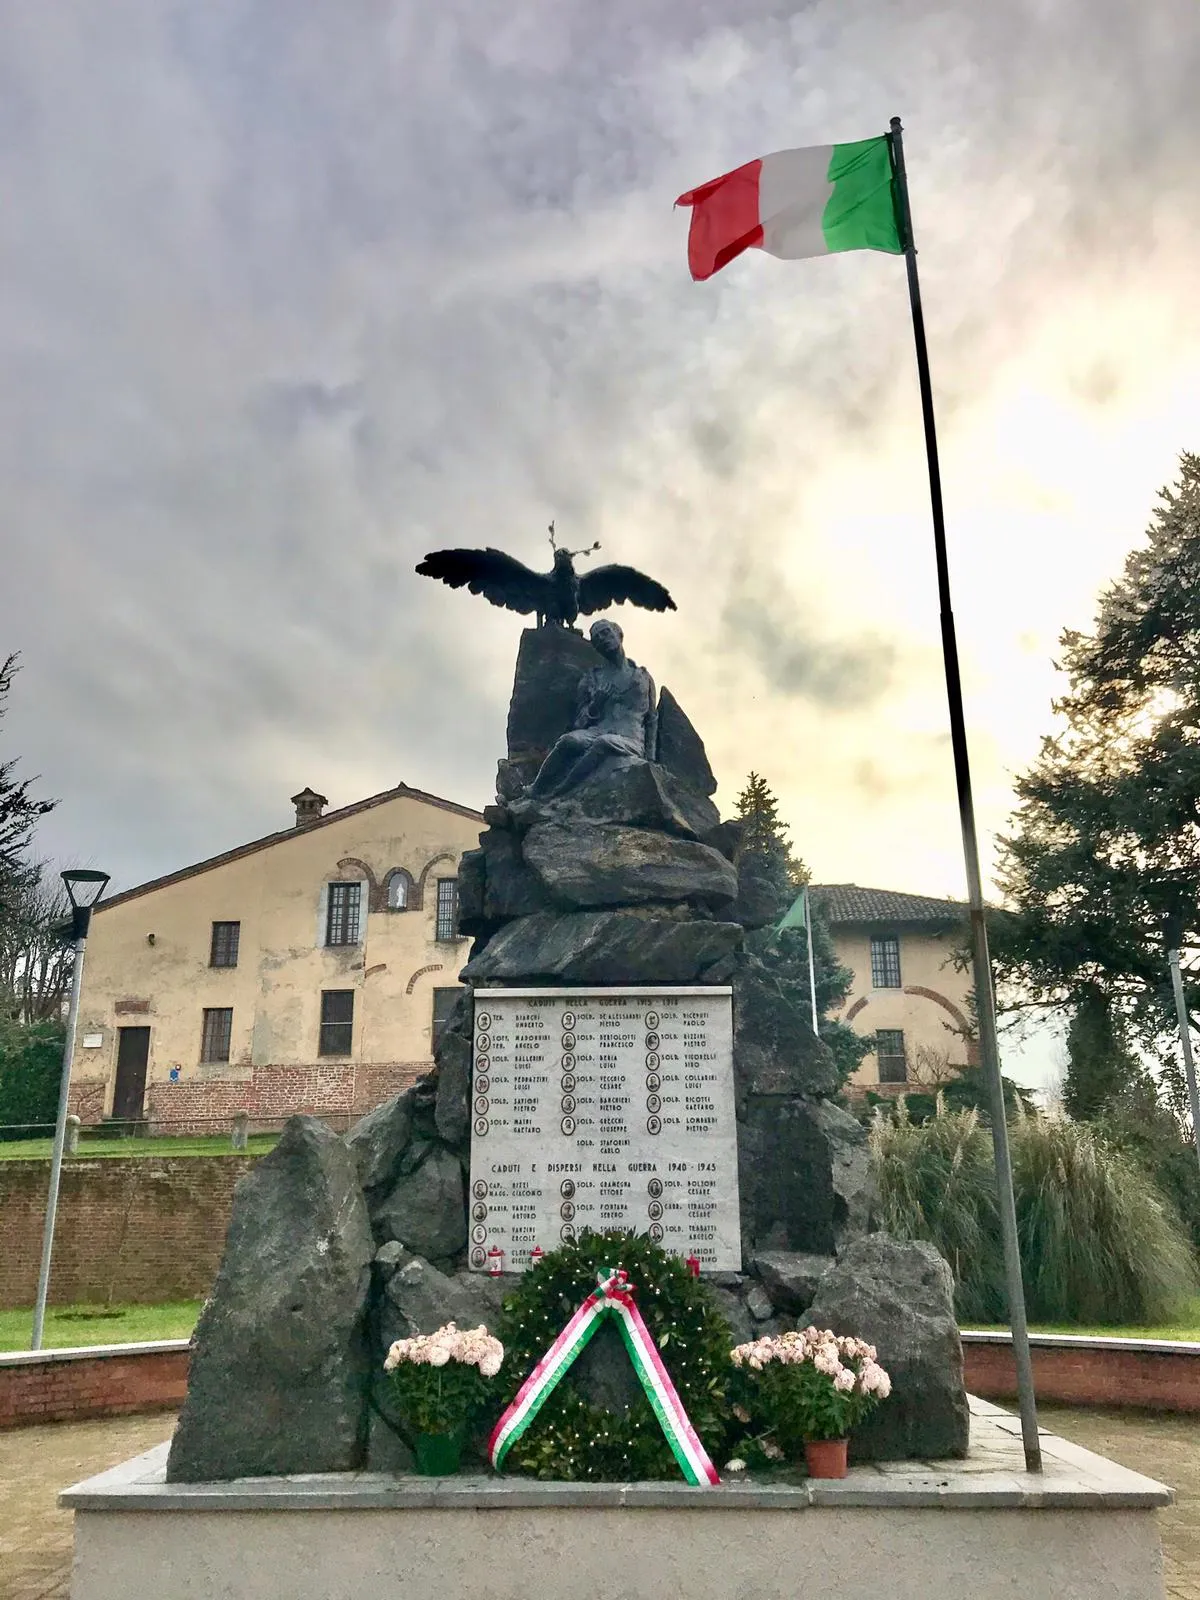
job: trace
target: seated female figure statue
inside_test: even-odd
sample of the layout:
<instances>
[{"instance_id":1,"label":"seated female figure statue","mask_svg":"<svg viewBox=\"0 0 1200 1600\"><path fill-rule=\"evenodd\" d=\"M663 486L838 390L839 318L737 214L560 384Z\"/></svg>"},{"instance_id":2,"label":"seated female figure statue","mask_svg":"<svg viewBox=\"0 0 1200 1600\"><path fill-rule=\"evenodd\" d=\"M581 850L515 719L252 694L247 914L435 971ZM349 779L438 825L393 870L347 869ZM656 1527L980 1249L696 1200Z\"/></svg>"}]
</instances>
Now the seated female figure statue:
<instances>
[{"instance_id":1,"label":"seated female figure statue","mask_svg":"<svg viewBox=\"0 0 1200 1600\"><path fill-rule=\"evenodd\" d=\"M623 649L623 632L617 624L604 618L591 625L589 640L604 662L588 671L580 681L574 728L561 736L547 755L525 796L546 800L566 795L601 770L654 759L657 739L656 688L648 672L627 659Z\"/></svg>"}]
</instances>

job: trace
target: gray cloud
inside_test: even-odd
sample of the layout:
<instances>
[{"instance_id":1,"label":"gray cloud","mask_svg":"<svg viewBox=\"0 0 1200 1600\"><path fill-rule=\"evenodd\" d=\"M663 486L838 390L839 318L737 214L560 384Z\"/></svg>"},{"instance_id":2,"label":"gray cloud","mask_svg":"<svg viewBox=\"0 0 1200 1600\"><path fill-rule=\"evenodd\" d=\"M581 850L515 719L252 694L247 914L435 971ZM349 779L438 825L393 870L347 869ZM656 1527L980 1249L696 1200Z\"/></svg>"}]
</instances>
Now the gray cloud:
<instances>
[{"instance_id":1,"label":"gray cloud","mask_svg":"<svg viewBox=\"0 0 1200 1600\"><path fill-rule=\"evenodd\" d=\"M723 609L724 648L754 661L771 691L790 696L795 695L832 710L862 710L878 703L889 688L897 663L897 649L892 641L877 636L838 641L821 637L810 614L777 589L773 593L743 594L731 598Z\"/></svg>"},{"instance_id":2,"label":"gray cloud","mask_svg":"<svg viewBox=\"0 0 1200 1600\"><path fill-rule=\"evenodd\" d=\"M1200 252L1191 155L1200 132L1194 16L1189 0L1005 5L730 4L730 0L527 0L509 16L473 0L425 8L229 0L219 4L5 5L0 91L0 493L8 536L0 596L0 648L24 651L5 738L65 801L47 826L47 849L102 860L126 883L287 821L286 794L308 781L341 803L402 778L465 800L485 800L501 742L514 621L413 577L414 562L436 545L493 542L540 561L551 515L573 543L603 539L606 558L639 560L678 592L679 619L638 619L633 653L679 686L715 667L757 682L765 698L878 715L915 680L910 625L866 614L852 584L793 619L800 572L828 561L812 486L837 481L853 500L855 467L902 439L919 453L909 325L900 267L866 255L794 267L758 259L694 287L682 267L686 218L669 204L682 189L768 148L864 135L904 112L943 441L989 405L990 380L1060 303L1130 285L1178 309L1184 341ZM1103 326L1062 375L1091 404L1106 399L1111 360ZM706 730L740 770L762 762L715 693Z\"/></svg>"}]
</instances>

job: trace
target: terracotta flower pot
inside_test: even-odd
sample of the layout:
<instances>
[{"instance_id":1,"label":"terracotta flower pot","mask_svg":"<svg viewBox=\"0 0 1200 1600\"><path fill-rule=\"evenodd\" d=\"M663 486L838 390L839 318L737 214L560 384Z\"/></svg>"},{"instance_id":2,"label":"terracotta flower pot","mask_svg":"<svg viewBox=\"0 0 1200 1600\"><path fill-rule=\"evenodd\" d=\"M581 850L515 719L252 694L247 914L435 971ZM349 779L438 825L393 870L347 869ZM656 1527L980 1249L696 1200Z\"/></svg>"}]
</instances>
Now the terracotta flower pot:
<instances>
[{"instance_id":1,"label":"terracotta flower pot","mask_svg":"<svg viewBox=\"0 0 1200 1600\"><path fill-rule=\"evenodd\" d=\"M451 1433L429 1434L414 1433L413 1439L416 1473L440 1477L454 1475L459 1471L463 1446L463 1434L461 1430Z\"/></svg>"},{"instance_id":2,"label":"terracotta flower pot","mask_svg":"<svg viewBox=\"0 0 1200 1600\"><path fill-rule=\"evenodd\" d=\"M834 1440L816 1440L806 1441L804 1446L807 1469L810 1477L827 1479L846 1478L848 1471L848 1439Z\"/></svg>"}]
</instances>

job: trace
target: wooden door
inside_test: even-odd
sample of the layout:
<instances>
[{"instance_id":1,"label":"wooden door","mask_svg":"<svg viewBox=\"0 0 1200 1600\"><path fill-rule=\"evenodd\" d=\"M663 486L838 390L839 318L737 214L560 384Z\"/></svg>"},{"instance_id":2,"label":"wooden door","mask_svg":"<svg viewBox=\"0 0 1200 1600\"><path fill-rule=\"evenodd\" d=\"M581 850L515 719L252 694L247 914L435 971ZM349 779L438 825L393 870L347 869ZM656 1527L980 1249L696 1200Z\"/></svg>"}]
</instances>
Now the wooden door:
<instances>
[{"instance_id":1,"label":"wooden door","mask_svg":"<svg viewBox=\"0 0 1200 1600\"><path fill-rule=\"evenodd\" d=\"M112 1118L119 1120L139 1121L143 1115L143 1104L148 1062L150 1031L149 1027L125 1027L120 1029Z\"/></svg>"}]
</instances>

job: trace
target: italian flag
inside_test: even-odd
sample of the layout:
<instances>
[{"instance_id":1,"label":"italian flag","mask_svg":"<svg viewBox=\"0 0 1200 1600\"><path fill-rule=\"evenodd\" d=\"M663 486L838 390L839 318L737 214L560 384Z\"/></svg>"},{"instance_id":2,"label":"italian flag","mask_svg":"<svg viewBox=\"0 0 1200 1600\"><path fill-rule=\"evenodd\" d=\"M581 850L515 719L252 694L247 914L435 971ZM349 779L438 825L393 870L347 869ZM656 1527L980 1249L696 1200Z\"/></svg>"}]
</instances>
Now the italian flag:
<instances>
[{"instance_id":1,"label":"italian flag","mask_svg":"<svg viewBox=\"0 0 1200 1600\"><path fill-rule=\"evenodd\" d=\"M692 279L707 279L748 248L756 247L785 260L858 249L873 249L895 254L903 253L899 206L888 135L862 141L781 151L759 158L680 196L675 204L693 207L687 248Z\"/></svg>"}]
</instances>

